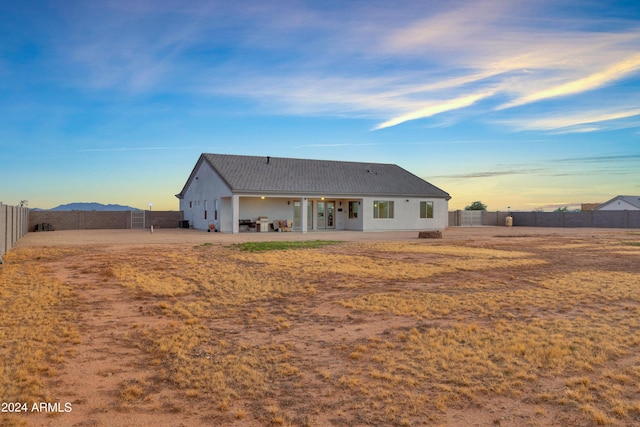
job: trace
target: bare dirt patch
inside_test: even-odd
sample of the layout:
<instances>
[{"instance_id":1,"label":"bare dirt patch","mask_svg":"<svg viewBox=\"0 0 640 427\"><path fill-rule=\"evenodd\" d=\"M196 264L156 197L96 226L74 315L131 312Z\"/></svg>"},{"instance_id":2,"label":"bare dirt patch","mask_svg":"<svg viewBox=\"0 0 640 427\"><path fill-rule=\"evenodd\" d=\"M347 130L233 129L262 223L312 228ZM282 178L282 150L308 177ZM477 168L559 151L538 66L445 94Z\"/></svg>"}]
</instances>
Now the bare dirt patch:
<instances>
[{"instance_id":1,"label":"bare dirt patch","mask_svg":"<svg viewBox=\"0 0 640 427\"><path fill-rule=\"evenodd\" d=\"M15 309L0 329L7 336L11 324L50 320L54 341L28 335L30 347L2 346L3 373L26 383L2 385L3 401L71 403L72 412L1 414L4 425L72 426L327 425L478 425L482 426L597 425L631 426L640 423L640 286L640 247L640 234L631 230L502 228L488 227L445 230L443 240L417 239L417 233L248 233L234 236L185 230L133 231L103 231L30 233L6 257L0 280L4 306ZM250 253L230 245L249 240L291 240L322 239L343 241L323 248ZM59 295L38 305L41 316L18 314L21 301L10 296L18 279L22 290L39 284ZM25 360L22 373L11 369L16 351L42 352L40 359ZM29 377L41 385L27 387Z\"/></svg>"}]
</instances>

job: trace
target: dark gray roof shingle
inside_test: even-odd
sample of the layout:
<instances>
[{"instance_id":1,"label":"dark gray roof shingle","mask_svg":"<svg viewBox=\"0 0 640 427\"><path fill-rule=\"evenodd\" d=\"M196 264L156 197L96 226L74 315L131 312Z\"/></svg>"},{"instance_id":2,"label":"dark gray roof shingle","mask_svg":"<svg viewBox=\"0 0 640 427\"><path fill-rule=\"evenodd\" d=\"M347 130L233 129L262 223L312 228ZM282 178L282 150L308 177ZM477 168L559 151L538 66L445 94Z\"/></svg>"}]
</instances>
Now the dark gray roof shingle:
<instances>
[{"instance_id":1,"label":"dark gray roof shingle","mask_svg":"<svg viewBox=\"0 0 640 427\"><path fill-rule=\"evenodd\" d=\"M450 199L449 194L397 165L389 164L335 161L271 157L255 156L212 154L202 154L204 158L229 186L235 192L300 194L333 195L374 195L436 197Z\"/></svg>"}]
</instances>

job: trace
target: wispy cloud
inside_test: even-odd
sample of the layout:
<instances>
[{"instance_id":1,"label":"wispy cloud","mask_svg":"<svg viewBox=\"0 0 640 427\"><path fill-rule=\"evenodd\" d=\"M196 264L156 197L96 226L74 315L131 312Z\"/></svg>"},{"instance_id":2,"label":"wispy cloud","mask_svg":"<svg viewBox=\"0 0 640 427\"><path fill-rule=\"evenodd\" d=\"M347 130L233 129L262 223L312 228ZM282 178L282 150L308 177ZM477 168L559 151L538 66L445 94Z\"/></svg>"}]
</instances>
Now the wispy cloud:
<instances>
[{"instance_id":1,"label":"wispy cloud","mask_svg":"<svg viewBox=\"0 0 640 427\"><path fill-rule=\"evenodd\" d=\"M452 139L448 140L441 140L419 141L406 142L400 141L387 142L353 143L326 143L306 144L294 146L296 149L303 148L321 148L344 147L377 146L391 146L395 147L402 146L417 146L440 145L458 145L463 144L470 145L485 144L494 142L495 141L479 140L457 140ZM540 141L528 140L528 142L536 143ZM522 140L518 140L519 143Z\"/></svg>"},{"instance_id":2,"label":"wispy cloud","mask_svg":"<svg viewBox=\"0 0 640 427\"><path fill-rule=\"evenodd\" d=\"M423 108L395 117L380 124L374 127L374 130L382 129L398 125L407 121L430 117L437 114L469 106L484 98L491 96L494 92L485 92L482 93L470 95L433 104Z\"/></svg>"},{"instance_id":3,"label":"wispy cloud","mask_svg":"<svg viewBox=\"0 0 640 427\"><path fill-rule=\"evenodd\" d=\"M530 10L514 10L522 4L502 0L489 5L479 2L458 6L426 18L417 18L415 22L392 33L385 41L386 51L394 51L409 55L424 55L432 62L437 62L440 69L463 74L452 81L461 83L453 89L468 90L469 85L476 84L483 80L491 80L495 96L508 99L496 108L500 110L552 99L576 97L633 76L640 71L640 56L637 52L637 46L640 42L640 32L633 21L600 22L597 31L588 29L597 22L576 18L571 21L564 17L555 18L534 13ZM615 104L600 100L581 100L581 104L592 110L596 107L612 108ZM575 130L583 132L602 128L593 126ZM603 31L603 26L609 26L609 31ZM527 8L537 8L532 3ZM556 18L559 25L552 25Z\"/></svg>"},{"instance_id":4,"label":"wispy cloud","mask_svg":"<svg viewBox=\"0 0 640 427\"><path fill-rule=\"evenodd\" d=\"M537 209L547 210L552 209L563 208L565 207L571 209L576 209L580 207L580 202L543 202L539 203L531 203L528 205Z\"/></svg>"},{"instance_id":5,"label":"wispy cloud","mask_svg":"<svg viewBox=\"0 0 640 427\"><path fill-rule=\"evenodd\" d=\"M570 162L593 162L597 163L610 162L614 162L617 164L621 161L625 160L628 161L640 162L640 154L627 153L629 154L615 155L591 156L570 157L557 159L556 161L561 163Z\"/></svg>"},{"instance_id":6,"label":"wispy cloud","mask_svg":"<svg viewBox=\"0 0 640 427\"><path fill-rule=\"evenodd\" d=\"M606 128L612 128L639 127L640 123L636 120L628 122L620 122L624 119L632 118L640 116L640 109L634 108L630 109L613 110L569 112L564 114L554 114L546 117L538 115L533 117L523 116L517 119L501 120L501 124L516 128L520 130L533 130L556 131L568 133L573 132L577 133L595 131L605 128L604 122L618 121L616 125L606 124Z\"/></svg>"},{"instance_id":7,"label":"wispy cloud","mask_svg":"<svg viewBox=\"0 0 640 427\"><path fill-rule=\"evenodd\" d=\"M490 103L477 104L482 99L508 100L497 107L504 109L562 97L575 97L635 75L640 69L640 59L636 47L640 42L640 32L637 27L621 21L610 23L608 31L603 31L601 22L596 30L588 30L597 23L577 18L570 22L564 17L557 18L559 25L555 25L552 17L529 19L537 13L508 0L494 3L461 3L446 10L432 10L424 17L408 8L406 15L390 14L392 18L383 32L369 21L359 35L374 27L376 32L367 33L369 42L356 45L347 43L346 52L355 61L363 61L374 68L384 64L386 79L373 80L364 73L341 75L342 67L334 67L332 80L343 83L327 87L322 82L327 82L326 78L309 75L308 84L291 88L271 79L271 92L291 110L304 111L309 105L324 106L326 114L356 114L363 117L382 118L373 129L381 129L468 107L474 107L465 117L494 109ZM583 100L579 103L586 108L613 108L615 100ZM337 32L348 40L352 34L336 27ZM590 126L575 131L592 131L602 127ZM411 67L397 66L408 62Z\"/></svg>"},{"instance_id":8,"label":"wispy cloud","mask_svg":"<svg viewBox=\"0 0 640 427\"><path fill-rule=\"evenodd\" d=\"M330 143L326 144L309 144L299 145L295 147L296 149L305 148L323 148L344 147L351 147L374 146L383 145L379 143L333 143L333 144Z\"/></svg>"},{"instance_id":9,"label":"wispy cloud","mask_svg":"<svg viewBox=\"0 0 640 427\"><path fill-rule=\"evenodd\" d=\"M80 153L105 152L116 152L139 151L162 151L185 150L191 150L201 148L198 146L167 146L163 147L120 147L98 148L90 148L74 150L72 151Z\"/></svg>"},{"instance_id":10,"label":"wispy cloud","mask_svg":"<svg viewBox=\"0 0 640 427\"><path fill-rule=\"evenodd\" d=\"M601 71L589 75L560 85L550 87L518 98L510 102L504 104L497 108L508 108L530 103L546 99L576 94L592 90L603 86L607 84L625 77L640 70L640 54L638 54L614 64Z\"/></svg>"},{"instance_id":11,"label":"wispy cloud","mask_svg":"<svg viewBox=\"0 0 640 427\"><path fill-rule=\"evenodd\" d=\"M93 91L120 91L143 96L148 93L197 95L214 105L219 97L249 100L252 114L322 115L365 119L378 123L372 128L378 130L455 111L461 113L445 123L450 125L470 117L558 98L573 98L634 76L640 71L640 30L634 21L621 18L613 21L557 14L552 3L499 0L489 2L408 3L401 9L384 2L356 2L338 9L293 3L283 7L257 2L238 4L198 2L187 4L145 2L134 5L124 1L89 4L63 12L69 24L63 37L52 38L57 63L64 65L53 74L70 85ZM608 100L580 100L586 111L615 106L615 96ZM583 132L601 129L597 125L574 130Z\"/></svg>"},{"instance_id":12,"label":"wispy cloud","mask_svg":"<svg viewBox=\"0 0 640 427\"><path fill-rule=\"evenodd\" d=\"M459 174L459 173L435 176L428 177L431 179L440 179L444 178L449 179L460 180L482 178L490 178L513 175L524 175L539 174L545 172L545 169L539 168L517 168L517 169L485 171L476 171Z\"/></svg>"},{"instance_id":13,"label":"wispy cloud","mask_svg":"<svg viewBox=\"0 0 640 427\"><path fill-rule=\"evenodd\" d=\"M549 159L544 162L530 163L496 164L484 169L461 173L454 173L429 177L429 179L439 179L462 180L497 178L507 176L536 176L555 177L578 176L609 175L616 174L625 175L637 172L640 159L640 154L629 153L594 156L580 156Z\"/></svg>"}]
</instances>

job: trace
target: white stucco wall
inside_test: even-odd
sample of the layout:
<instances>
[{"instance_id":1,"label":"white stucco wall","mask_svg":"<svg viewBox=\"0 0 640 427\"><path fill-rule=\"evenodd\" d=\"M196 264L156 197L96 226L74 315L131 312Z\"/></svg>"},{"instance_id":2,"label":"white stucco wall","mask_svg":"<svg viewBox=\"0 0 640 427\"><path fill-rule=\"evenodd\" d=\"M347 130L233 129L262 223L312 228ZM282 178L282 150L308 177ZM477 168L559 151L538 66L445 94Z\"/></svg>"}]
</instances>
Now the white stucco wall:
<instances>
[{"instance_id":1,"label":"white stucco wall","mask_svg":"<svg viewBox=\"0 0 640 427\"><path fill-rule=\"evenodd\" d=\"M222 213L222 198L231 196L231 191L210 166L207 162L202 162L195 171L194 178L189 185L183 197L180 201L180 208L184 213L184 219L189 221L190 225L194 228L203 230L208 229L211 223L215 224L216 228L220 229ZM215 214L216 200L218 207L218 218L215 220ZM207 211L207 217L205 220L205 207Z\"/></svg>"},{"instance_id":2,"label":"white stucco wall","mask_svg":"<svg viewBox=\"0 0 640 427\"><path fill-rule=\"evenodd\" d=\"M361 207L362 209L361 214L364 222L363 226L365 231L404 230L441 230L447 227L448 223L448 201L444 199L426 198L410 198L377 197L373 198L364 198ZM373 218L373 209L374 201L394 201L394 218ZM434 218L420 218L420 201L429 201L434 203Z\"/></svg>"},{"instance_id":3,"label":"white stucco wall","mask_svg":"<svg viewBox=\"0 0 640 427\"><path fill-rule=\"evenodd\" d=\"M220 231L223 232L231 233L233 229L232 214L232 197L222 197L220 205Z\"/></svg>"},{"instance_id":4,"label":"white stucco wall","mask_svg":"<svg viewBox=\"0 0 640 427\"><path fill-rule=\"evenodd\" d=\"M347 230L362 231L364 222L363 217L363 210L362 199L345 199L342 206L343 210L343 218L344 224L343 229ZM356 218L349 218L349 202L359 202L357 216Z\"/></svg>"},{"instance_id":5,"label":"white stucco wall","mask_svg":"<svg viewBox=\"0 0 640 427\"><path fill-rule=\"evenodd\" d=\"M345 230L347 225L348 217L348 201L341 199L336 200L335 213L335 230ZM339 204L342 203L342 205Z\"/></svg>"}]
</instances>

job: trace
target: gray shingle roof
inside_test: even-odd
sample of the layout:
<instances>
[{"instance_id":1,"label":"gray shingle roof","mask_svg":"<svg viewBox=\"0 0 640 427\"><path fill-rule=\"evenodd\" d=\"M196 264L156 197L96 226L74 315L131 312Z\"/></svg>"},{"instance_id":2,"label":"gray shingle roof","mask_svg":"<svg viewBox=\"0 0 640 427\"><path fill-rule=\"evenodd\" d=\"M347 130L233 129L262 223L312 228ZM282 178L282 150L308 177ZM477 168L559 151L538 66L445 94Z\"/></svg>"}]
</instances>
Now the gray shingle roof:
<instances>
[{"instance_id":1,"label":"gray shingle roof","mask_svg":"<svg viewBox=\"0 0 640 427\"><path fill-rule=\"evenodd\" d=\"M350 162L271 157L253 156L212 154L201 155L221 177L234 192L268 193L326 195L374 195L434 197L450 199L449 194L398 166L393 164Z\"/></svg>"}]
</instances>

